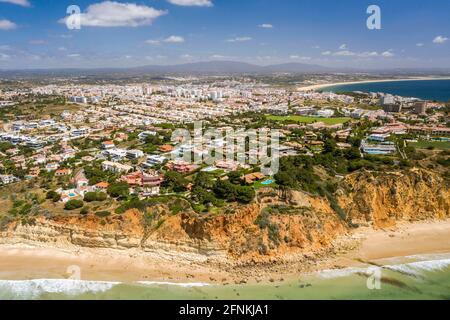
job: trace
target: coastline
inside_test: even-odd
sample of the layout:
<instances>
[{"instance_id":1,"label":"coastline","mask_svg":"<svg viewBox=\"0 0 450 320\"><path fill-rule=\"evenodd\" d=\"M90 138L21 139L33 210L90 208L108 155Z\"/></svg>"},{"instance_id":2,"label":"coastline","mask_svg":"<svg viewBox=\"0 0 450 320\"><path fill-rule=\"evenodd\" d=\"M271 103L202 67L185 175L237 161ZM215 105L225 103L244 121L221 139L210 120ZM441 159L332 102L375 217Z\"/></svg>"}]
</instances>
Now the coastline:
<instances>
[{"instance_id":1,"label":"coastline","mask_svg":"<svg viewBox=\"0 0 450 320\"><path fill-rule=\"evenodd\" d=\"M374 83L392 82L415 81L421 81L444 80L450 80L450 77L415 77L413 78L390 79L370 80L355 81L347 82L339 82L335 83L317 84L298 88L298 91L315 91L326 88L331 87L345 85L365 84Z\"/></svg>"},{"instance_id":2,"label":"coastline","mask_svg":"<svg viewBox=\"0 0 450 320\"><path fill-rule=\"evenodd\" d=\"M318 271L368 266L372 263L382 263L383 260L416 255L450 253L450 220L425 222L403 223L394 229L376 230L369 228L358 229L346 237L347 242L352 244L353 249L349 247L338 250L335 255L313 260L313 267L302 270L302 262L288 262L273 266L252 266L246 271L246 267L226 266L218 266L213 264L184 261L176 258L176 253L171 261L159 259L157 257L133 250L90 249L80 248L74 251L55 249L50 247L17 245L0 245L0 280L66 279L70 276L69 272L75 265L80 271L80 279L89 281L130 282L145 282L170 283L182 285L235 284L281 281L298 278L299 275Z\"/></svg>"}]
</instances>

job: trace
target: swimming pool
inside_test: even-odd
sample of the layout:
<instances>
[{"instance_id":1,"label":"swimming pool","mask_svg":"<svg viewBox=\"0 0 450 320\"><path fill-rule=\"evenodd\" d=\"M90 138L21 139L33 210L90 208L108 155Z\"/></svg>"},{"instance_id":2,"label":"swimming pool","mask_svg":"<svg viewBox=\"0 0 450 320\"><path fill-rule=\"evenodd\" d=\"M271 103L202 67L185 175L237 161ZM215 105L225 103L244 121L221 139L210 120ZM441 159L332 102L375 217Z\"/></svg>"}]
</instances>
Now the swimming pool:
<instances>
[{"instance_id":1,"label":"swimming pool","mask_svg":"<svg viewBox=\"0 0 450 320\"><path fill-rule=\"evenodd\" d=\"M275 181L271 179L270 179L268 180L267 180L261 183L263 185L269 185L273 183Z\"/></svg>"}]
</instances>

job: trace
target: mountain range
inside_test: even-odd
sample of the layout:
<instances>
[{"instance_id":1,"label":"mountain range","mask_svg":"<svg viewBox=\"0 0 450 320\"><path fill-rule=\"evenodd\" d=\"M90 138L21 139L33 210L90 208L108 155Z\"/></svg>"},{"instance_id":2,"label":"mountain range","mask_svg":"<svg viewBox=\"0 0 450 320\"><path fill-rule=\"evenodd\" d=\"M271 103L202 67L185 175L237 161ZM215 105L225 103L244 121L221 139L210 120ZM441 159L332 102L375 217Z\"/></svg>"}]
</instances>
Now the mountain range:
<instances>
[{"instance_id":1,"label":"mountain range","mask_svg":"<svg viewBox=\"0 0 450 320\"><path fill-rule=\"evenodd\" d=\"M0 70L0 76L44 75L49 76L72 75L100 75L111 74L128 76L148 74L162 75L173 74L273 74L280 73L301 74L354 73L371 73L408 74L406 73L446 74L450 73L450 69L427 69L423 68L409 69L386 69L382 70L346 68L332 68L314 64L296 63L290 63L262 66L243 62L229 61L207 61L173 65L151 65L135 67L99 68L64 68L42 69Z\"/></svg>"}]
</instances>

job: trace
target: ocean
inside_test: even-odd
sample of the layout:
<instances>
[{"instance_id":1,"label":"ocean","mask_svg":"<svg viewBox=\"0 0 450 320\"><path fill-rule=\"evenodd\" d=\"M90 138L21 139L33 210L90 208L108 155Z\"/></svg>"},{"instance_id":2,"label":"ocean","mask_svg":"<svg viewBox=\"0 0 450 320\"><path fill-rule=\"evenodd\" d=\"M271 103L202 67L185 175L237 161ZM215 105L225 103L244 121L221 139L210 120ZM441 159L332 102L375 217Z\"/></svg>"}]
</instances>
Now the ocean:
<instances>
[{"instance_id":1,"label":"ocean","mask_svg":"<svg viewBox=\"0 0 450 320\"><path fill-rule=\"evenodd\" d=\"M388 259L376 263L382 268L372 266L367 268L350 268L335 270L327 270L319 272L301 275L294 279L280 282L236 285L214 285L206 283L182 283L152 282L146 281L129 283L96 281L82 281L59 279L41 279L17 281L5 280L0 280L0 299L13 299L18 300L27 299L44 300L67 299L124 299L153 300L170 299L175 300L188 299L199 300L206 299L211 300L284 299L292 300L305 299L374 299L378 300L389 299L435 299L446 300L450 299L450 254L436 254L432 255L422 255Z\"/></svg>"},{"instance_id":2,"label":"ocean","mask_svg":"<svg viewBox=\"0 0 450 320\"><path fill-rule=\"evenodd\" d=\"M450 79L444 79L440 80L422 80L400 81L380 82L353 84L333 86L320 89L321 91L342 92L358 91L367 92L382 92L407 97L414 97L426 100L445 102L450 101Z\"/></svg>"}]
</instances>

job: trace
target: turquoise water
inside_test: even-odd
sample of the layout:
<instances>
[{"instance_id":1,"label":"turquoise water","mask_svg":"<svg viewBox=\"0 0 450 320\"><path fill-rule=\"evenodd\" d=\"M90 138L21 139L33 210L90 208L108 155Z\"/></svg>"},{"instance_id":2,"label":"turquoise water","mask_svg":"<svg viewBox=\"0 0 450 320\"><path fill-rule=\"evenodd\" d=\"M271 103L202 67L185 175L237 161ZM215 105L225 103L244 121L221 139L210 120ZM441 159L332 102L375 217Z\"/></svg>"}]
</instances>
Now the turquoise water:
<instances>
[{"instance_id":1,"label":"turquoise water","mask_svg":"<svg viewBox=\"0 0 450 320\"><path fill-rule=\"evenodd\" d=\"M273 183L275 181L273 180L267 180L261 183L263 185L269 185Z\"/></svg>"},{"instance_id":2,"label":"turquoise water","mask_svg":"<svg viewBox=\"0 0 450 320\"><path fill-rule=\"evenodd\" d=\"M138 282L130 283L49 279L18 281L12 281L0 280L0 299L140 299L158 300L163 299L213 299L227 300L268 299L382 299L450 299L450 254L417 256L392 259L383 263L384 267L375 270L373 266L366 268L351 268L325 271L303 275L299 275L296 279L280 282L237 285L211 285L203 283L192 283L178 284L170 283ZM380 281L370 277L378 273Z\"/></svg>"},{"instance_id":3,"label":"turquoise water","mask_svg":"<svg viewBox=\"0 0 450 320\"><path fill-rule=\"evenodd\" d=\"M414 97L427 100L433 100L445 102L450 100L450 80L414 80L410 81L403 81L381 82L367 83L332 86L320 90L327 91L337 92L348 91L377 92L388 93L401 96L410 97Z\"/></svg>"}]
</instances>

